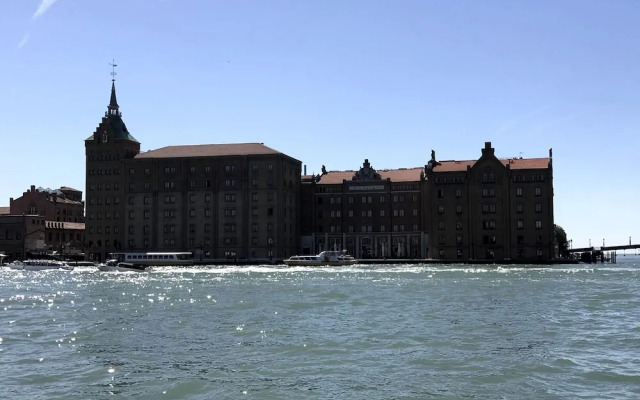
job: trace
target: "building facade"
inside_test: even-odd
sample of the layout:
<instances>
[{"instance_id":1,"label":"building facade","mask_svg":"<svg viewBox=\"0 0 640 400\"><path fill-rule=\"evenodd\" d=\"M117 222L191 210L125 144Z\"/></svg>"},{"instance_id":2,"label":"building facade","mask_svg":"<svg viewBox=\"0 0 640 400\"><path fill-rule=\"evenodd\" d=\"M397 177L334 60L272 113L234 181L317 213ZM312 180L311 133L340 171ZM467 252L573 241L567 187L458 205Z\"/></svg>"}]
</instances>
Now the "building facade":
<instances>
[{"instance_id":1,"label":"building facade","mask_svg":"<svg viewBox=\"0 0 640 400\"><path fill-rule=\"evenodd\" d=\"M426 167L375 171L367 160L358 171L326 171L324 166L320 175L303 177L302 192L302 254L312 254L329 249L344 249L359 258L430 259L455 262L470 261L504 261L519 262L548 261L555 257L555 229L553 211L553 176L551 150L548 158L521 159L496 159L491 143L487 141L479 159L470 161L437 161L434 152Z\"/></svg>"},{"instance_id":2,"label":"building facade","mask_svg":"<svg viewBox=\"0 0 640 400\"><path fill-rule=\"evenodd\" d=\"M9 208L6 214L0 215L0 247L11 259L40 256L53 255L69 257L73 256L82 257L85 246L84 204L81 191L67 187L53 190L49 189L37 188L33 185L20 197L15 199L11 198Z\"/></svg>"},{"instance_id":3,"label":"building facade","mask_svg":"<svg viewBox=\"0 0 640 400\"><path fill-rule=\"evenodd\" d=\"M555 258L555 230L553 208L553 176L551 150L548 158L538 158L526 159L518 158L499 160L490 142L486 142L480 158L475 161L436 161L434 152L425 169L425 191L426 229L431 233L429 243L429 258L452 260L546 261Z\"/></svg>"},{"instance_id":4,"label":"building facade","mask_svg":"<svg viewBox=\"0 0 640 400\"><path fill-rule=\"evenodd\" d=\"M259 143L221 144L165 147L140 154L140 144L127 130L120 113L115 94L115 84L112 83L111 99L106 115L91 137L85 141L86 159L87 210L86 215L87 238L93 259L105 259L111 251L191 251L196 259L207 260L231 259L255 261L281 259L299 249L300 227L300 184L301 162Z\"/></svg>"},{"instance_id":5,"label":"building facade","mask_svg":"<svg viewBox=\"0 0 640 400\"><path fill-rule=\"evenodd\" d=\"M324 166L320 175L303 178L302 205L304 212L302 231L303 254L315 254L323 250L345 249L357 258L425 258L427 238L423 218L423 185L424 167L376 171L366 159L359 170L345 171L326 171Z\"/></svg>"},{"instance_id":6,"label":"building facade","mask_svg":"<svg viewBox=\"0 0 640 400\"><path fill-rule=\"evenodd\" d=\"M47 252L48 245L45 241L45 218L40 215L26 215L2 214L0 217L0 253L6 255L9 260L24 259Z\"/></svg>"}]
</instances>

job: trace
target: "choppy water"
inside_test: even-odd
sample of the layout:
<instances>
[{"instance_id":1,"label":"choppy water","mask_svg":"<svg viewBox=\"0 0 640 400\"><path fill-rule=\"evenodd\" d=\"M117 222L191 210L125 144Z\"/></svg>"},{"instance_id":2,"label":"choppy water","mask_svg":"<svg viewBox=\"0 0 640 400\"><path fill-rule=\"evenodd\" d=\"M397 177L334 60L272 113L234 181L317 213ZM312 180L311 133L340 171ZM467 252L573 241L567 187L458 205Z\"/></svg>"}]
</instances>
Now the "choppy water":
<instances>
[{"instance_id":1,"label":"choppy water","mask_svg":"<svg viewBox=\"0 0 640 400\"><path fill-rule=\"evenodd\" d=\"M146 399L519 399L628 399L640 397L640 257L619 256L617 265L604 264L539 267L461 266L356 266L347 268L219 267L170 268L150 273L105 273L87 268L69 272L0 271L0 398L63 399L139 398Z\"/></svg>"}]
</instances>

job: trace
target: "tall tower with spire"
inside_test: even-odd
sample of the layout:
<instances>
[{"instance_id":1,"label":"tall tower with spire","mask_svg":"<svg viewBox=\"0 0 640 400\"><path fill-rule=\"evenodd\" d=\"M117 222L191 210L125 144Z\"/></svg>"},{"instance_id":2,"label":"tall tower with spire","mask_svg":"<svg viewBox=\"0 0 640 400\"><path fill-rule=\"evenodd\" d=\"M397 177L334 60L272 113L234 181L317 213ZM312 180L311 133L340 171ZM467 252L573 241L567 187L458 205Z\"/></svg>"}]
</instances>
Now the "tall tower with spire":
<instances>
[{"instance_id":1,"label":"tall tower with spire","mask_svg":"<svg viewBox=\"0 0 640 400\"><path fill-rule=\"evenodd\" d=\"M123 248L123 238L125 237L126 205L127 204L125 183L126 167L126 161L134 158L140 151L140 144L129 132L123 120L116 97L115 82L115 63L111 63L112 67L112 83L110 101L104 116L92 135L85 140L86 168L86 215L85 228L86 236L85 251L95 260L104 260L110 252L114 252Z\"/></svg>"}]
</instances>

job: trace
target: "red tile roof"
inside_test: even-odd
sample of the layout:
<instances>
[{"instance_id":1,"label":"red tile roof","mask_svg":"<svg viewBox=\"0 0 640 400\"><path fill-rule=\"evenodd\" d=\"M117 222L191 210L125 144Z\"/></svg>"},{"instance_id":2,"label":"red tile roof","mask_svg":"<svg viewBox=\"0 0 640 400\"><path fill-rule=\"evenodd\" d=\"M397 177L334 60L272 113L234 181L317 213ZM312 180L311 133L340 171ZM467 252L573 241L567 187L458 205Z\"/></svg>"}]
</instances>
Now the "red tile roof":
<instances>
[{"instance_id":1,"label":"red tile roof","mask_svg":"<svg viewBox=\"0 0 640 400\"><path fill-rule=\"evenodd\" d=\"M157 158L178 158L201 157L236 156L272 154L280 154L282 153L268 147L261 143L233 143L231 144L217 144L195 145L187 145L169 146L141 153L135 156L136 159Z\"/></svg>"},{"instance_id":2,"label":"red tile roof","mask_svg":"<svg viewBox=\"0 0 640 400\"><path fill-rule=\"evenodd\" d=\"M84 230L85 228L85 223L70 222L50 221L45 221L45 227L49 229L53 229L76 230Z\"/></svg>"},{"instance_id":3,"label":"red tile roof","mask_svg":"<svg viewBox=\"0 0 640 400\"><path fill-rule=\"evenodd\" d=\"M416 168L381 170L375 170L381 176L381 180L386 181L388 177L393 182L401 182L420 181L420 173L425 169L422 167L418 167ZM322 175L318 184L341 184L344 180L351 181L356 171L350 170L352 171L328 171L326 174Z\"/></svg>"},{"instance_id":4,"label":"red tile roof","mask_svg":"<svg viewBox=\"0 0 640 400\"><path fill-rule=\"evenodd\" d=\"M550 158L529 158L527 159L506 159L500 160L505 166L510 165L511 170L530 169L547 169L549 164ZM448 161L439 161L439 165L436 165L433 170L435 172L451 172L466 171L468 165L472 167L475 164L476 160L459 161L453 160Z\"/></svg>"}]
</instances>

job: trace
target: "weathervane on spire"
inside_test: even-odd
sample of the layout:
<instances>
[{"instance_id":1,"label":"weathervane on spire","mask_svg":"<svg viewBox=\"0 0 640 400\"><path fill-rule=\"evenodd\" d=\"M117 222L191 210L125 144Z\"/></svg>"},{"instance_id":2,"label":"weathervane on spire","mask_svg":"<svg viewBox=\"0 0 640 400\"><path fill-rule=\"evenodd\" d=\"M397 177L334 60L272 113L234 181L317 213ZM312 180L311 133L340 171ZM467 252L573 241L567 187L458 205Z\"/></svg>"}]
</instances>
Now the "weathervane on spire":
<instances>
[{"instance_id":1,"label":"weathervane on spire","mask_svg":"<svg viewBox=\"0 0 640 400\"><path fill-rule=\"evenodd\" d=\"M113 58L111 63L108 64L112 66L112 72L110 73L112 76L112 81L115 81L116 72L115 71L115 67L117 67L117 64L115 64L115 60Z\"/></svg>"}]
</instances>

